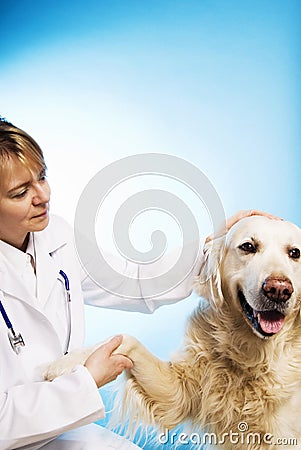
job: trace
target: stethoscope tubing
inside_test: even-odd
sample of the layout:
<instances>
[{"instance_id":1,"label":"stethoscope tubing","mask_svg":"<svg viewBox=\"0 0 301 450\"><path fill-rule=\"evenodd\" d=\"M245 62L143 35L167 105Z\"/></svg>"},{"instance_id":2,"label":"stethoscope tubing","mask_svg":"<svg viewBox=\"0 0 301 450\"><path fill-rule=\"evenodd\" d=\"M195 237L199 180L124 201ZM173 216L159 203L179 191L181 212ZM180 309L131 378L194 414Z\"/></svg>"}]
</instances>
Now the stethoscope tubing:
<instances>
[{"instance_id":1,"label":"stethoscope tubing","mask_svg":"<svg viewBox=\"0 0 301 450\"><path fill-rule=\"evenodd\" d=\"M67 296L67 307L68 311L67 314L67 334L65 348L64 354L66 355L68 352L70 342L71 334L71 302L70 285L68 277L64 271L60 270L59 274L61 275L64 280L65 288Z\"/></svg>"},{"instance_id":2,"label":"stethoscope tubing","mask_svg":"<svg viewBox=\"0 0 301 450\"><path fill-rule=\"evenodd\" d=\"M3 305L0 299L0 312L7 327L9 340L12 347L16 354L19 354L20 350L20 347L25 346L25 343L20 333L16 333ZM68 277L64 271L60 269L59 273L63 279L66 292L67 300L67 334L64 354L68 353L71 335L71 302L70 285Z\"/></svg>"},{"instance_id":3,"label":"stethoscope tubing","mask_svg":"<svg viewBox=\"0 0 301 450\"><path fill-rule=\"evenodd\" d=\"M0 299L0 311L3 318L8 329L14 330L13 329L13 328L12 324L9 319L9 318L1 301Z\"/></svg>"}]
</instances>

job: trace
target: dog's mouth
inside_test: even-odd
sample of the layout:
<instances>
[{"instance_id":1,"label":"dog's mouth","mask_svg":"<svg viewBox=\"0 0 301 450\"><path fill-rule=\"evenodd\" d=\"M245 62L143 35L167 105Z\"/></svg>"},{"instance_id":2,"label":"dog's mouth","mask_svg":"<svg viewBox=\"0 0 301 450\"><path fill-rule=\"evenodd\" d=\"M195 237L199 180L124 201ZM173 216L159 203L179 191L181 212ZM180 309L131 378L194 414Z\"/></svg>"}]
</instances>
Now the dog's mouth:
<instances>
[{"instance_id":1,"label":"dog's mouth","mask_svg":"<svg viewBox=\"0 0 301 450\"><path fill-rule=\"evenodd\" d=\"M247 321L258 334L265 338L271 337L279 332L283 328L285 317L285 315L275 309L273 310L268 310L258 311L252 308L250 304L247 301L242 291L239 289L238 294L239 298L242 309Z\"/></svg>"}]
</instances>

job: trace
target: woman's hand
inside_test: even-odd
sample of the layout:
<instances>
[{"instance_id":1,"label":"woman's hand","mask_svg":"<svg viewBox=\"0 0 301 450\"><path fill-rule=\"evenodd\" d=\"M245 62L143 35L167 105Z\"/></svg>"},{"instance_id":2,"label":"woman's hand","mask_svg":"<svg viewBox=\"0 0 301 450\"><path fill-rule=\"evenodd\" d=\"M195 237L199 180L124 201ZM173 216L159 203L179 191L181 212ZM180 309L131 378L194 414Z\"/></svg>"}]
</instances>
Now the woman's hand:
<instances>
[{"instance_id":1,"label":"woman's hand","mask_svg":"<svg viewBox=\"0 0 301 450\"><path fill-rule=\"evenodd\" d=\"M272 214L263 211L257 210L240 210L235 214L226 220L226 221L225 225L221 228L217 234L208 236L205 241L206 243L214 239L223 235L229 231L232 226L242 219L248 217L255 215L264 216L270 219L277 220L282 220L282 219Z\"/></svg>"},{"instance_id":2,"label":"woman's hand","mask_svg":"<svg viewBox=\"0 0 301 450\"><path fill-rule=\"evenodd\" d=\"M114 380L126 369L131 369L133 365L132 361L128 358L119 354L112 354L114 350L116 350L122 342L123 338L122 336L115 336L107 342L103 344L94 352L89 356L85 363L85 367L88 369L96 383L98 388Z\"/></svg>"}]
</instances>

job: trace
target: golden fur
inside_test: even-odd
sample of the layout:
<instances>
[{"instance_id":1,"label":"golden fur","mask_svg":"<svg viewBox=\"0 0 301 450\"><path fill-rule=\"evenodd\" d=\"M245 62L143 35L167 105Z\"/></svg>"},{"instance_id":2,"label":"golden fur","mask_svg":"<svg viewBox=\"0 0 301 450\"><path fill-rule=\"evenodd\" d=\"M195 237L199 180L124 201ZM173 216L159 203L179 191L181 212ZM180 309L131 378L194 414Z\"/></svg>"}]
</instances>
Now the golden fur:
<instances>
[{"instance_id":1,"label":"golden fur","mask_svg":"<svg viewBox=\"0 0 301 450\"><path fill-rule=\"evenodd\" d=\"M156 425L160 430L171 429L180 423L188 423L201 434L207 431L214 434L222 450L252 450L301 448L301 325L300 312L301 290L301 258L297 256L301 245L301 230L293 224L257 216L244 219L231 228L227 235L206 244L205 259L200 275L196 281L195 290L207 300L201 302L188 321L182 348L170 362L160 361L132 336L126 336L118 352L128 356L134 361L134 367L128 376L122 405L123 409L130 417L130 425ZM266 333L254 328L243 311L237 292L241 292L254 311L264 311L273 307L278 308L284 318L282 329L276 324L276 334ZM285 281L292 290L289 300L277 299L274 303L263 294L262 284L271 277ZM238 433L235 445L226 433ZM242 423L249 429L244 431L240 428ZM276 439L282 439L282 444L276 445ZM297 439L290 444L286 445L290 439Z\"/></svg>"}]
</instances>

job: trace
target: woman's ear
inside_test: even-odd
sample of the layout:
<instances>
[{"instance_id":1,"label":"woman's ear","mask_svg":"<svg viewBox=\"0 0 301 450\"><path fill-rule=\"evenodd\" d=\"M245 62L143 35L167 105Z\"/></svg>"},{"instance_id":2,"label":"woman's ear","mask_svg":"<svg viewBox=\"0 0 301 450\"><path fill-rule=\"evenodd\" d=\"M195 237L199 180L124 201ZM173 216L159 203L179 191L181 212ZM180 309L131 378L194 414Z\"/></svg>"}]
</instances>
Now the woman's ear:
<instances>
[{"instance_id":1,"label":"woman's ear","mask_svg":"<svg viewBox=\"0 0 301 450\"><path fill-rule=\"evenodd\" d=\"M194 288L198 294L206 299L216 309L220 308L224 300L221 285L221 264L225 247L225 236L222 236L206 243L204 247L204 260L199 275L197 276Z\"/></svg>"}]
</instances>

